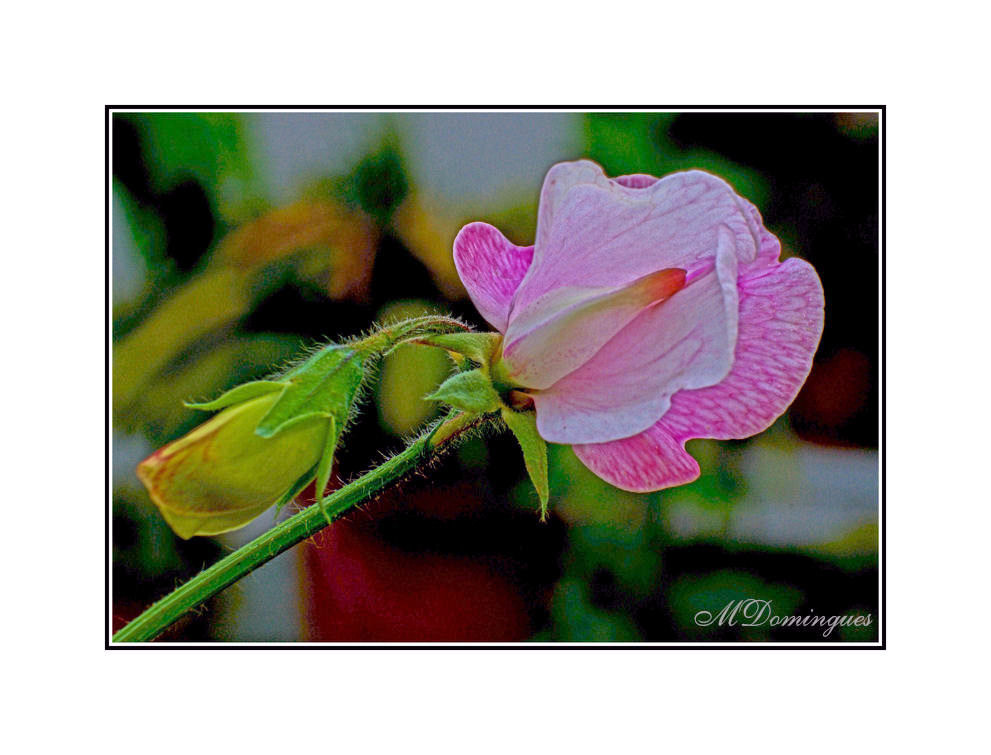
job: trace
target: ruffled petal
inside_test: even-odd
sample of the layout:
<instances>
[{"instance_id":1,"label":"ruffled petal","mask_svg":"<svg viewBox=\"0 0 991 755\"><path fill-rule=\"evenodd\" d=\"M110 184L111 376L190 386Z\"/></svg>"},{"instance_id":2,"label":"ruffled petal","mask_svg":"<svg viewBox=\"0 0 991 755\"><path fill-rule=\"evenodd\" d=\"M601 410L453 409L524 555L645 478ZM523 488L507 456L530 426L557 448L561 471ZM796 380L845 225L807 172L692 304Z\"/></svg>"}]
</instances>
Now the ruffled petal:
<instances>
[{"instance_id":1,"label":"ruffled petal","mask_svg":"<svg viewBox=\"0 0 991 755\"><path fill-rule=\"evenodd\" d=\"M674 394L684 389L711 386L724 379L731 370L737 335L738 300L736 259L731 232L726 229L719 236L716 268L698 278L662 304L646 309L587 361L547 389L533 393L540 436L557 443L599 443L630 437L652 426L667 410Z\"/></svg>"},{"instance_id":2,"label":"ruffled petal","mask_svg":"<svg viewBox=\"0 0 991 755\"><path fill-rule=\"evenodd\" d=\"M740 274L745 275L756 274L759 269L768 267L777 263L781 252L780 240L765 228L759 210L745 198L737 197L747 218L751 231L758 243L758 250L755 259L750 263L741 267Z\"/></svg>"},{"instance_id":3,"label":"ruffled petal","mask_svg":"<svg viewBox=\"0 0 991 755\"><path fill-rule=\"evenodd\" d=\"M636 492L647 492L692 482L699 474L698 465L684 449L684 443L691 438L735 439L748 437L766 429L790 405L808 373L822 332L824 299L821 284L812 266L794 257L771 269L767 274L741 279L739 327L735 360L730 374L717 385L698 390L682 390L671 399L669 411L649 429L633 437L606 443L577 445L573 448L581 461L598 476L617 487Z\"/></svg>"},{"instance_id":4,"label":"ruffled petal","mask_svg":"<svg viewBox=\"0 0 991 755\"><path fill-rule=\"evenodd\" d=\"M664 269L690 269L715 258L719 233L730 233L734 253L741 265L755 259L758 244L739 200L724 181L697 170L665 177L647 188L631 189L604 178L605 185L586 183L572 186L563 197L556 197L552 225L542 244L539 233L531 265L514 298L506 335L507 364L511 374L524 376L523 385L542 389L578 367L616 333L615 327L602 322L599 312L593 310L581 327L586 339L582 349L563 360L536 361L522 342L536 335L534 323L549 322L561 311L560 296L567 294L570 307L597 298L604 291L617 289Z\"/></svg>"},{"instance_id":5,"label":"ruffled petal","mask_svg":"<svg viewBox=\"0 0 991 755\"><path fill-rule=\"evenodd\" d=\"M472 301L482 316L501 333L506 331L510 307L513 297L533 258L533 247L522 247L514 245L497 229L487 223L473 222L463 227L454 241L454 260L459 275L467 290Z\"/></svg>"},{"instance_id":6,"label":"ruffled petal","mask_svg":"<svg viewBox=\"0 0 991 755\"><path fill-rule=\"evenodd\" d=\"M698 478L701 469L695 459L685 451L683 443L670 435L662 426L656 425L635 436L612 442L586 445L574 445L573 450L584 465L599 477L614 486L632 492L647 492L689 483Z\"/></svg>"},{"instance_id":7,"label":"ruffled petal","mask_svg":"<svg viewBox=\"0 0 991 755\"><path fill-rule=\"evenodd\" d=\"M677 438L743 439L765 430L783 413L794 399L809 373L823 328L824 300L822 285L814 269L804 260L792 258L760 275L739 280L740 300L739 331L733 368L725 380L708 388L682 391L672 398L671 406L660 422Z\"/></svg>"},{"instance_id":8,"label":"ruffled petal","mask_svg":"<svg viewBox=\"0 0 991 755\"><path fill-rule=\"evenodd\" d=\"M599 165L586 159L576 161L559 163L552 166L545 177L541 190L539 204L535 246L539 246L545 241L554 223L560 205L570 189L583 184L593 184L608 185L609 181Z\"/></svg>"},{"instance_id":9,"label":"ruffled petal","mask_svg":"<svg viewBox=\"0 0 991 755\"><path fill-rule=\"evenodd\" d=\"M533 262L518 291L513 308L513 318L522 314L549 292L563 287L584 288L619 287L650 273L667 268L689 269L695 262L715 256L717 230L724 225L735 235L737 256L742 264L754 260L758 242L742 201L723 180L702 171L689 171L668 175L647 188L631 189L605 178L595 164L587 163L580 175L574 171L565 174L574 181L594 167L601 181L574 184L562 193L560 182L552 193L549 213L544 212L542 195L541 220L551 219L539 226ZM559 171L554 168L548 176L548 183Z\"/></svg>"}]
</instances>

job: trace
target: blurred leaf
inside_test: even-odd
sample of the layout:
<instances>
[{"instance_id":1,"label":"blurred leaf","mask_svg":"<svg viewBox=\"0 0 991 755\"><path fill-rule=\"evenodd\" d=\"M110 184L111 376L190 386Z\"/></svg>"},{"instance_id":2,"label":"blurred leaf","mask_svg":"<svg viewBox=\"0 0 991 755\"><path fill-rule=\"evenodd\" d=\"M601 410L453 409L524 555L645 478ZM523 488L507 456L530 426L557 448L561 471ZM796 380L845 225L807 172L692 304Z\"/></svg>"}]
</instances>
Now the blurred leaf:
<instances>
[{"instance_id":1,"label":"blurred leaf","mask_svg":"<svg viewBox=\"0 0 991 755\"><path fill-rule=\"evenodd\" d=\"M224 326L230 325L246 312L250 303L241 273L229 268L214 268L193 279L167 299L121 341L114 345L113 404L115 421L121 420L120 414L136 400L149 381L193 341Z\"/></svg>"},{"instance_id":2,"label":"blurred leaf","mask_svg":"<svg viewBox=\"0 0 991 755\"><path fill-rule=\"evenodd\" d=\"M306 278L325 278L328 295L335 299L348 298L362 299L366 295L375 253L377 233L365 217L332 200L324 198L306 200L273 210L233 231L218 244L215 261L241 269L255 268L283 259L292 254L307 250L312 252L304 257Z\"/></svg>"},{"instance_id":3,"label":"blurred leaf","mask_svg":"<svg viewBox=\"0 0 991 755\"><path fill-rule=\"evenodd\" d=\"M414 430L437 413L438 403L424 398L449 376L451 364L444 350L406 344L397 347L383 359L377 394L377 403L380 422L385 429L394 435L401 436ZM377 319L382 322L437 313L437 308L424 302L407 301L392 304L382 310Z\"/></svg>"},{"instance_id":4,"label":"blurred leaf","mask_svg":"<svg viewBox=\"0 0 991 755\"><path fill-rule=\"evenodd\" d=\"M393 228L396 234L417 259L421 261L429 270L435 283L447 299L460 299L466 297L466 292L455 267L453 257L453 241L463 224L443 211L440 207L414 192L397 210L393 223Z\"/></svg>"},{"instance_id":5,"label":"blurred leaf","mask_svg":"<svg viewBox=\"0 0 991 755\"><path fill-rule=\"evenodd\" d=\"M517 201L498 210L490 210L470 219L487 222L500 230L507 238L517 245L524 246L531 244L535 237L536 227L538 187L531 186L525 195L525 201Z\"/></svg>"},{"instance_id":6,"label":"blurred leaf","mask_svg":"<svg viewBox=\"0 0 991 755\"><path fill-rule=\"evenodd\" d=\"M666 160L659 147L668 146L666 140L667 129L675 116L668 113L590 113L585 116L586 143L588 156L602 165L608 175L613 176L636 173L644 173L659 176L668 171Z\"/></svg>"},{"instance_id":7,"label":"blurred leaf","mask_svg":"<svg viewBox=\"0 0 991 755\"><path fill-rule=\"evenodd\" d=\"M158 193L164 193L192 177L206 189L212 205L219 214L235 221L239 219L236 205L257 193L254 189L254 172L244 136L241 117L233 113L137 113L124 116L136 123L141 134L152 183Z\"/></svg>"},{"instance_id":8,"label":"blurred leaf","mask_svg":"<svg viewBox=\"0 0 991 755\"><path fill-rule=\"evenodd\" d=\"M876 566L879 542L879 529L877 523L872 522L863 524L835 540L814 546L809 549L812 553L825 557L845 568L852 570L857 570Z\"/></svg>"},{"instance_id":9,"label":"blurred leaf","mask_svg":"<svg viewBox=\"0 0 991 755\"><path fill-rule=\"evenodd\" d=\"M638 529L644 522L650 499L645 496L623 491L610 485L595 475L582 464L569 446L550 444L549 449L549 461L550 485L558 492L555 503L555 514L571 524L606 524L628 530Z\"/></svg>"},{"instance_id":10,"label":"blurred leaf","mask_svg":"<svg viewBox=\"0 0 991 755\"><path fill-rule=\"evenodd\" d=\"M184 407L184 402L194 398L211 396L238 383L269 373L273 365L289 358L298 350L298 339L269 335L233 336L203 352L195 351L178 364L169 366L162 375L146 384L127 408L126 412L115 413L115 425L131 431L142 430L155 445L162 445L201 421L201 414ZM115 354L115 381L119 358Z\"/></svg>"},{"instance_id":11,"label":"blurred leaf","mask_svg":"<svg viewBox=\"0 0 991 755\"><path fill-rule=\"evenodd\" d=\"M359 207L381 226L387 225L393 214L407 196L410 188L399 146L395 138L387 138L377 150L364 157L345 180L343 189L345 198Z\"/></svg>"},{"instance_id":12,"label":"blurred leaf","mask_svg":"<svg viewBox=\"0 0 991 755\"><path fill-rule=\"evenodd\" d=\"M571 547L567 557L567 569L569 574L578 575L585 581L590 581L598 570L604 570L610 573L624 592L638 598L644 598L655 589L661 564L661 555L658 543L654 542L645 528L630 529L612 524L586 524L572 527Z\"/></svg>"},{"instance_id":13,"label":"blurred leaf","mask_svg":"<svg viewBox=\"0 0 991 755\"><path fill-rule=\"evenodd\" d=\"M551 640L563 642L635 642L642 639L636 627L629 617L597 608L591 603L587 584L575 579L566 579L559 583L553 596L551 608L554 625Z\"/></svg>"},{"instance_id":14,"label":"blurred leaf","mask_svg":"<svg viewBox=\"0 0 991 755\"><path fill-rule=\"evenodd\" d=\"M879 126L879 118L876 112L865 113L861 112L843 112L834 114L834 120L839 131L845 135L857 141L864 141L876 139Z\"/></svg>"},{"instance_id":15,"label":"blurred leaf","mask_svg":"<svg viewBox=\"0 0 991 755\"><path fill-rule=\"evenodd\" d=\"M126 246L136 251L144 263L142 273L160 278L167 274L167 261L163 252L165 233L160 219L155 213L145 210L138 204L120 181L113 179L114 215L114 247L115 267L114 272L115 284L118 273L116 262L118 247ZM118 238L117 232L119 224L127 228L128 239Z\"/></svg>"}]
</instances>

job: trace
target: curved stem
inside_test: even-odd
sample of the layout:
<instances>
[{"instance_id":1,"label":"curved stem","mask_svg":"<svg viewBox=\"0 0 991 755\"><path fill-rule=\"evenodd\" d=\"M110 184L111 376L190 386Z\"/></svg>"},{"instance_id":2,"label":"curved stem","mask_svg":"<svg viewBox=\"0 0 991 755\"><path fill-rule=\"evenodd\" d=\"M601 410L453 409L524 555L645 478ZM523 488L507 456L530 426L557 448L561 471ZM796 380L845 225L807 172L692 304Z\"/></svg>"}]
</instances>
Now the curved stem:
<instances>
[{"instance_id":1,"label":"curved stem","mask_svg":"<svg viewBox=\"0 0 991 755\"><path fill-rule=\"evenodd\" d=\"M291 547L311 536L352 508L365 502L418 467L435 458L437 452L469 428L485 419L477 416L455 413L436 427L410 443L405 450L326 497L324 512L318 504L310 506L241 547L164 597L118 631L111 640L115 643L150 641L186 613Z\"/></svg>"}]
</instances>

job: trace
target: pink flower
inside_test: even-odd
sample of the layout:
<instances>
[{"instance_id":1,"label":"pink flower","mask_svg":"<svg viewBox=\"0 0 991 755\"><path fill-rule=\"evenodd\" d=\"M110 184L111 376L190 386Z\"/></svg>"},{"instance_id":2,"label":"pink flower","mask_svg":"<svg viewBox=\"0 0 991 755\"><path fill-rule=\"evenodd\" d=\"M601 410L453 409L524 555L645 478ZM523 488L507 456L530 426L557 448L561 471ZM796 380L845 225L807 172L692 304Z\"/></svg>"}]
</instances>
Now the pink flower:
<instances>
[{"instance_id":1,"label":"pink flower","mask_svg":"<svg viewBox=\"0 0 991 755\"><path fill-rule=\"evenodd\" d=\"M483 317L504 335L502 356L495 373L532 395L539 434L547 441L572 445L579 459L598 476L624 490L645 492L690 482L701 474L697 462L684 450L685 441L692 438L739 439L764 431L789 406L808 374L823 326L823 291L815 269L799 258L779 262L780 242L764 228L758 210L718 177L697 170L657 178L642 174L609 179L595 162L579 161L552 166L542 186L534 247L516 247L491 225L478 222L464 226L454 242L454 260L469 295Z\"/></svg>"}]
</instances>

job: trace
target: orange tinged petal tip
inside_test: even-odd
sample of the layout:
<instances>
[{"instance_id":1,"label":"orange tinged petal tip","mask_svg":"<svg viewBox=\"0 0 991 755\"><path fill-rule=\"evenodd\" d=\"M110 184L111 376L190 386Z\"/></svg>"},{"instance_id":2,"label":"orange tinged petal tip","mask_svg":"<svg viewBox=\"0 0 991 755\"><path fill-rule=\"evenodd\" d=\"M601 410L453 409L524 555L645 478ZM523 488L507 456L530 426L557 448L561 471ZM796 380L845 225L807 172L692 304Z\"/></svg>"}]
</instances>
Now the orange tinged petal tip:
<instances>
[{"instance_id":1,"label":"orange tinged petal tip","mask_svg":"<svg viewBox=\"0 0 991 755\"><path fill-rule=\"evenodd\" d=\"M647 275L633 283L630 287L630 292L641 298L645 305L661 302L671 297L685 286L687 274L685 270L678 268L668 268Z\"/></svg>"}]
</instances>

